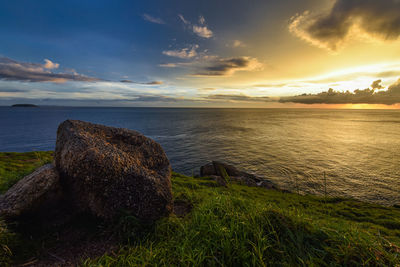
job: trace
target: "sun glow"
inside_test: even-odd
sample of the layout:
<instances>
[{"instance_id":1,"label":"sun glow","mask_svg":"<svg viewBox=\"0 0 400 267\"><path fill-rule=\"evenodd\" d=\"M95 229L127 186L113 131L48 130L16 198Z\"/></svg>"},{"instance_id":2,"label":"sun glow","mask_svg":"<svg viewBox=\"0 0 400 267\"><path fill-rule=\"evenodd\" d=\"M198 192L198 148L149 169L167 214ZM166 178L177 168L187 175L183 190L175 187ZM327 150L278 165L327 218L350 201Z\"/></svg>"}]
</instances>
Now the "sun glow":
<instances>
[{"instance_id":1,"label":"sun glow","mask_svg":"<svg viewBox=\"0 0 400 267\"><path fill-rule=\"evenodd\" d=\"M304 79L304 81L320 81L335 82L347 80L355 80L353 79L369 82L371 81L371 77L380 78L383 76L392 76L389 74L400 74L400 62L388 62L384 63L371 65L366 65L337 70L337 71L330 72L320 75ZM359 83L360 88L364 87L364 83Z\"/></svg>"},{"instance_id":2,"label":"sun glow","mask_svg":"<svg viewBox=\"0 0 400 267\"><path fill-rule=\"evenodd\" d=\"M400 109L400 104L391 105L375 104L346 104L344 105L343 105L342 109Z\"/></svg>"}]
</instances>

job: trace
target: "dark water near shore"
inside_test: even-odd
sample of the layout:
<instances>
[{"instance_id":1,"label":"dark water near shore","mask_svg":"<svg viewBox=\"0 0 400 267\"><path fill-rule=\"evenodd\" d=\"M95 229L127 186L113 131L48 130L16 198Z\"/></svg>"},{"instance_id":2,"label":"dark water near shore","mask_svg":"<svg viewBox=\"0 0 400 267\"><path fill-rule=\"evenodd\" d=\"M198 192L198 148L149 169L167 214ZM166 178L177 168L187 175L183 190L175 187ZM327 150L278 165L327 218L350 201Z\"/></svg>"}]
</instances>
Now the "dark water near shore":
<instances>
[{"instance_id":1,"label":"dark water near shore","mask_svg":"<svg viewBox=\"0 0 400 267\"><path fill-rule=\"evenodd\" d=\"M189 175L198 173L199 166L213 159L233 163L251 172L266 177L284 188L305 193L324 193L323 173L326 172L328 194L356 198L362 200L386 204L400 203L400 111L386 110L307 110L285 109L173 109L139 108L77 108L65 107L16 108L0 107L0 151L13 151L54 150L57 125L65 119L76 119L137 130L159 142L164 147L175 171L181 172Z\"/></svg>"}]
</instances>

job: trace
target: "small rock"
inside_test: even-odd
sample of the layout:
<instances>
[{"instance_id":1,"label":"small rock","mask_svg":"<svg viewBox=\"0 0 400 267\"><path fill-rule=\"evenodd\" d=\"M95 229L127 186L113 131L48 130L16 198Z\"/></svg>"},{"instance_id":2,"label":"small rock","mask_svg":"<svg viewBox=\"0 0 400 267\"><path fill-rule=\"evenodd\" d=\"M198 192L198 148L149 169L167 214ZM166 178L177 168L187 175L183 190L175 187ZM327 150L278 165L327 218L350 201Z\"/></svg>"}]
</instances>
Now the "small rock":
<instances>
[{"instance_id":1,"label":"small rock","mask_svg":"<svg viewBox=\"0 0 400 267\"><path fill-rule=\"evenodd\" d=\"M249 179L248 177L244 176L233 176L229 178L232 178L230 179L244 185L249 186L258 186L259 181L258 183L257 181L253 179Z\"/></svg>"},{"instance_id":2,"label":"small rock","mask_svg":"<svg viewBox=\"0 0 400 267\"><path fill-rule=\"evenodd\" d=\"M62 197L62 192L60 184L59 176L53 164L48 164L41 167L29 175L22 179L8 190L0 199L0 216L10 220L24 215L39 213L39 211L45 211L50 206L55 206Z\"/></svg>"},{"instance_id":3,"label":"small rock","mask_svg":"<svg viewBox=\"0 0 400 267\"><path fill-rule=\"evenodd\" d=\"M221 167L224 168L229 176L240 176L241 172L238 169L231 165L224 163L216 161L213 161L203 166L201 166L200 171L200 176L207 176L214 175L221 176Z\"/></svg>"},{"instance_id":4,"label":"small rock","mask_svg":"<svg viewBox=\"0 0 400 267\"><path fill-rule=\"evenodd\" d=\"M209 175L209 177L215 180L219 186L228 187L228 183L223 177L216 175Z\"/></svg>"},{"instance_id":5,"label":"small rock","mask_svg":"<svg viewBox=\"0 0 400 267\"><path fill-rule=\"evenodd\" d=\"M200 167L200 176L207 176L213 178L219 185L227 187L227 182L224 177L224 175L228 175L230 181L234 181L238 183L243 184L248 186L261 187L268 189L277 189L275 185L272 182L265 179L243 171L238 170L237 168L232 165L216 161L213 161L205 165ZM223 173L225 170L226 174Z\"/></svg>"}]
</instances>

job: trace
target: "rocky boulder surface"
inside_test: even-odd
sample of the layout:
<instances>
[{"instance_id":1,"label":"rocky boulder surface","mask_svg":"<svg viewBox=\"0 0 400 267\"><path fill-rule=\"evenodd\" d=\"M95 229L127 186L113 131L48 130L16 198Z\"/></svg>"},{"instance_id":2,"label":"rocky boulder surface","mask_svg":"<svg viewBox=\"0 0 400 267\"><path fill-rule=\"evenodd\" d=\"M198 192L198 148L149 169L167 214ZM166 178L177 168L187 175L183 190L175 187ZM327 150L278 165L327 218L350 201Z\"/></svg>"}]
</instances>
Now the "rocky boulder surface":
<instances>
[{"instance_id":1,"label":"rocky boulder surface","mask_svg":"<svg viewBox=\"0 0 400 267\"><path fill-rule=\"evenodd\" d=\"M128 211L140 219L152 221L168 215L172 209L171 168L169 161L162 147L156 142L135 131L131 130L111 127L74 120L66 120L58 127L55 155L55 163L60 176L61 182L66 193L79 210L89 212L96 216L106 219L111 219L122 211Z\"/></svg>"},{"instance_id":2,"label":"rocky boulder surface","mask_svg":"<svg viewBox=\"0 0 400 267\"><path fill-rule=\"evenodd\" d=\"M268 189L277 189L275 185L272 182L265 179L243 171L239 170L232 165L216 161L213 161L205 165L201 166L200 171L200 176L204 177L206 176L214 178L220 186L226 186L230 181L234 181L244 185L251 186L262 187Z\"/></svg>"},{"instance_id":3,"label":"rocky boulder surface","mask_svg":"<svg viewBox=\"0 0 400 267\"><path fill-rule=\"evenodd\" d=\"M8 190L5 194L1 196L0 205L0 216L7 219L13 219L23 215L38 213L45 210L49 207L58 204L56 203L62 199L62 192L59 181L59 176L53 164L48 164L41 167L29 175L22 179Z\"/></svg>"}]
</instances>

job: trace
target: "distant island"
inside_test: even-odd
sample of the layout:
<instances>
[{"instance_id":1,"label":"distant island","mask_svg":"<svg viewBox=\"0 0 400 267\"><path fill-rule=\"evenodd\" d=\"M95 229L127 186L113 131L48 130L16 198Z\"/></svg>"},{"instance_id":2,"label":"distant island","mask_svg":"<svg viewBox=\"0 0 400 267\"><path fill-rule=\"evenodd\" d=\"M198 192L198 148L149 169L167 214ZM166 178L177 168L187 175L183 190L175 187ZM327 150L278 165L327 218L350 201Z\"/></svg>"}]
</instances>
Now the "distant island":
<instances>
[{"instance_id":1,"label":"distant island","mask_svg":"<svg viewBox=\"0 0 400 267\"><path fill-rule=\"evenodd\" d=\"M16 104L12 105L12 107L39 107L37 105L31 104Z\"/></svg>"}]
</instances>

